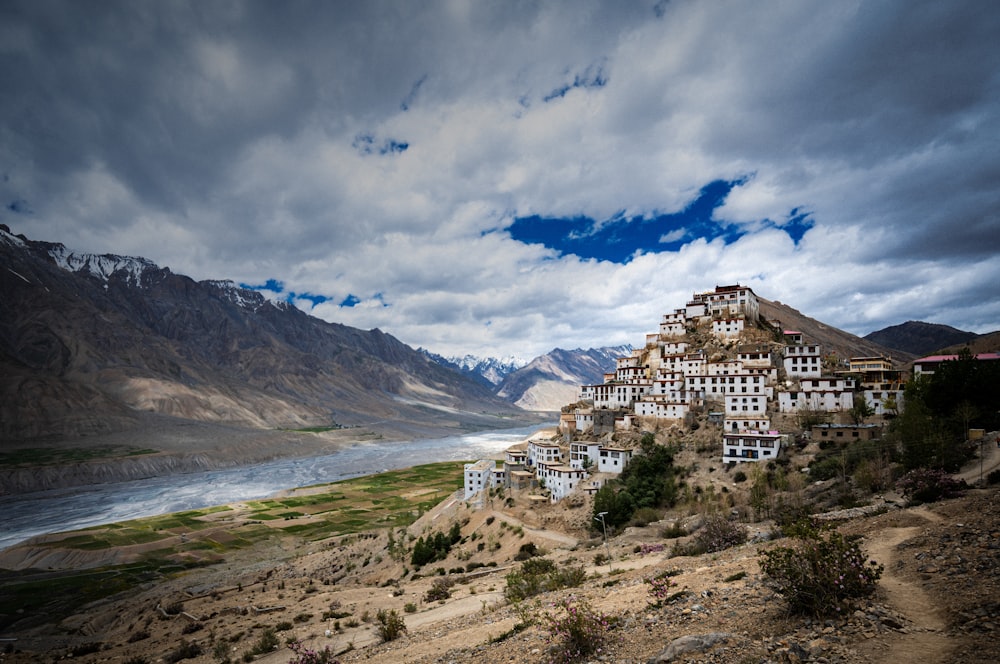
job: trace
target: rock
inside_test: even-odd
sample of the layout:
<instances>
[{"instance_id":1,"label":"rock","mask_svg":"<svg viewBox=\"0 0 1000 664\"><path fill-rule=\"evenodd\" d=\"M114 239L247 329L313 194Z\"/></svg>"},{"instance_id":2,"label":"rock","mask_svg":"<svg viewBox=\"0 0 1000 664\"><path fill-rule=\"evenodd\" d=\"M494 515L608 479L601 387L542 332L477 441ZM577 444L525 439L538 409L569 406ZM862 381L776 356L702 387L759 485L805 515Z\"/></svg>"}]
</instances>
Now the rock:
<instances>
[{"instance_id":1,"label":"rock","mask_svg":"<svg viewBox=\"0 0 1000 664\"><path fill-rule=\"evenodd\" d=\"M712 647L718 643L726 641L734 635L728 633L715 632L699 635L688 635L675 639L663 650L649 660L649 664L659 664L673 661L677 656L692 652L702 652Z\"/></svg>"}]
</instances>

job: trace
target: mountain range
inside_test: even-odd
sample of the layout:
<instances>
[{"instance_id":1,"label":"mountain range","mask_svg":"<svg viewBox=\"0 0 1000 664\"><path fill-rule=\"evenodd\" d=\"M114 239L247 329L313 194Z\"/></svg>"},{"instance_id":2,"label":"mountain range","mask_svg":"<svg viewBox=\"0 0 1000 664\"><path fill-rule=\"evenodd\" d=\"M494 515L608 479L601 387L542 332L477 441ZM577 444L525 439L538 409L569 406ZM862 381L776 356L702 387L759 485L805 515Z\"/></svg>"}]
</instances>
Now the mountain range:
<instances>
[{"instance_id":1,"label":"mountain range","mask_svg":"<svg viewBox=\"0 0 1000 664\"><path fill-rule=\"evenodd\" d=\"M156 428L187 422L215 423L258 429L379 425L379 429L405 435L431 435L517 425L510 417L528 416L479 382L444 367L379 329L364 331L314 318L286 303L268 301L261 294L226 281L195 281L141 258L73 253L60 244L29 240L0 225L0 427L0 440L13 441L78 438L134 429L154 419Z\"/></svg>"}]
</instances>

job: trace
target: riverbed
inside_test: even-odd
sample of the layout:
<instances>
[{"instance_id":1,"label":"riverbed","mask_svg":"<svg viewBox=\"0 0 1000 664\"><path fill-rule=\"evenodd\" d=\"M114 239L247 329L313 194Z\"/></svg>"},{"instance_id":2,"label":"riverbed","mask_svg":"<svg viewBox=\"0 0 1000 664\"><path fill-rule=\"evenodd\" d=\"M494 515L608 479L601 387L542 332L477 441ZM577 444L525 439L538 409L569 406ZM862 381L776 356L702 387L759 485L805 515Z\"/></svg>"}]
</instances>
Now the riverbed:
<instances>
[{"instance_id":1,"label":"riverbed","mask_svg":"<svg viewBox=\"0 0 1000 664\"><path fill-rule=\"evenodd\" d=\"M506 447L524 440L544 426L533 426L487 431L443 438L398 442L371 442L357 443L329 455L273 461L250 466L149 478L131 481L35 492L23 495L0 496L0 551L36 535L77 529L138 518L268 497L283 490L340 480L432 462L501 457Z\"/></svg>"}]
</instances>

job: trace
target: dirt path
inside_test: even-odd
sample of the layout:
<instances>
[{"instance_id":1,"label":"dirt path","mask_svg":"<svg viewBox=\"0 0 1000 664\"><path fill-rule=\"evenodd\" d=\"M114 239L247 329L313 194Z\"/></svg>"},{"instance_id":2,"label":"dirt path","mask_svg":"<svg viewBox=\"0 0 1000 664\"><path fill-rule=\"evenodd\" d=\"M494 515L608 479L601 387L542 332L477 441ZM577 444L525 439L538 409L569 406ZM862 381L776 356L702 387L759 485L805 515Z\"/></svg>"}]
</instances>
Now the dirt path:
<instances>
[{"instance_id":1,"label":"dirt path","mask_svg":"<svg viewBox=\"0 0 1000 664\"><path fill-rule=\"evenodd\" d=\"M982 459L974 459L956 476L971 484L977 484L981 478L985 478L991 472L1000 468L1000 445L997 444L998 432L989 432L984 438L982 445Z\"/></svg>"},{"instance_id":2,"label":"dirt path","mask_svg":"<svg viewBox=\"0 0 1000 664\"><path fill-rule=\"evenodd\" d=\"M895 664L899 662L919 662L927 664L944 661L954 645L945 634L946 623L930 596L915 579L899 572L896 563L900 556L897 546L920 533L921 526L886 528L874 535L867 548L870 557L884 564L886 569L880 582L890 604L913 623L904 634L889 642L889 649L877 661L887 664ZM914 511L929 521L941 521L940 517L925 508Z\"/></svg>"}]
</instances>

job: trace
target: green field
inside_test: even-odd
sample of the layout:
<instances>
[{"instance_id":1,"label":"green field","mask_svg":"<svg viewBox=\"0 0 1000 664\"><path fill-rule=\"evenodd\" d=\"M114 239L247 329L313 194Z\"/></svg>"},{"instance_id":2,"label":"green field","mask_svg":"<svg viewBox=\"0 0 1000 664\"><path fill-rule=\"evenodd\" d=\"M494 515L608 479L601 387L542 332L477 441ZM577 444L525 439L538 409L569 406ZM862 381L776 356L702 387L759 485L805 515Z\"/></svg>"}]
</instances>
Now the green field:
<instances>
[{"instance_id":1,"label":"green field","mask_svg":"<svg viewBox=\"0 0 1000 664\"><path fill-rule=\"evenodd\" d=\"M133 561L124 565L111 565L82 571L72 570L12 572L0 570L0 629L26 614L69 615L78 606L130 589L135 585L182 572L190 568L224 562L225 554L271 540L292 537L304 542L375 529L405 526L463 486L463 461L430 464L295 490L291 496L174 513L80 530L41 545L55 549L97 552L125 547Z\"/></svg>"},{"instance_id":2,"label":"green field","mask_svg":"<svg viewBox=\"0 0 1000 664\"><path fill-rule=\"evenodd\" d=\"M30 448L5 452L0 452L0 468L13 468L75 463L104 459L118 458L158 453L157 450L124 446L103 446L90 448Z\"/></svg>"}]
</instances>

